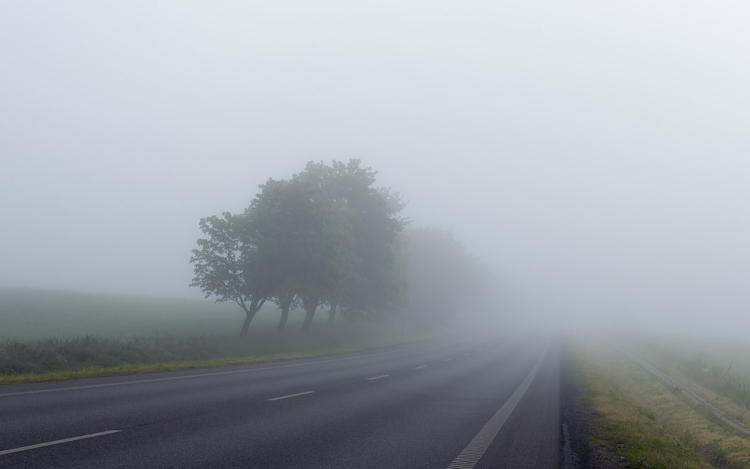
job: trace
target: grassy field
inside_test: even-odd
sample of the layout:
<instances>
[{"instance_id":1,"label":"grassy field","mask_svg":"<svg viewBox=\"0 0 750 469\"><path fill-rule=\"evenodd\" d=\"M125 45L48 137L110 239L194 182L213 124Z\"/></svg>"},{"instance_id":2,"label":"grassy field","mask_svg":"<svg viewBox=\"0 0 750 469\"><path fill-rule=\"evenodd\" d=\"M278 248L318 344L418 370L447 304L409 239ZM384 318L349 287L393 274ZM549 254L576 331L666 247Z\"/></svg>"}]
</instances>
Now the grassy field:
<instances>
[{"instance_id":1,"label":"grassy field","mask_svg":"<svg viewBox=\"0 0 750 469\"><path fill-rule=\"evenodd\" d=\"M90 335L114 337L141 336L157 333L183 336L194 335L226 335L238 332L245 315L237 305L228 303L216 303L210 300L191 300L135 297L91 294L74 292L0 288L0 341L11 339L22 341ZM269 305L258 316L259 323L273 323L277 315L275 305Z\"/></svg>"},{"instance_id":2,"label":"grassy field","mask_svg":"<svg viewBox=\"0 0 750 469\"><path fill-rule=\"evenodd\" d=\"M280 312L272 305L263 308L251 325L247 341L237 339L245 314L237 305L214 303L210 301L129 297L63 292L0 289L0 384L174 369L221 365L325 354L387 345L421 338L413 335L404 335L397 321L373 322L337 319L332 327L326 327L327 311L317 313L310 333L301 333L304 312L292 312L283 335L275 332Z\"/></svg>"},{"instance_id":3,"label":"grassy field","mask_svg":"<svg viewBox=\"0 0 750 469\"><path fill-rule=\"evenodd\" d=\"M701 409L689 402L675 389L670 389L607 344L582 340L573 348L579 371L587 390L587 403L601 415L603 424L596 443L624 456L631 467L672 468L750 468L750 438L732 432ZM636 352L664 371L677 363L690 363L689 359L673 356L661 350L652 341L655 337L638 338ZM710 402L724 402L723 411L741 412L738 407L716 392L691 380L691 389L700 390L700 395ZM689 374L680 374L682 384L686 385Z\"/></svg>"},{"instance_id":4,"label":"grassy field","mask_svg":"<svg viewBox=\"0 0 750 469\"><path fill-rule=\"evenodd\" d=\"M625 457L630 467L671 468L750 468L750 438L740 436L731 432L681 397L678 392L663 385L650 374L627 359L613 348L603 343L594 343L580 340L574 349L579 371L587 390L587 403L601 415L603 424L596 443ZM703 389L703 395L718 397L710 389Z\"/></svg>"},{"instance_id":5,"label":"grassy field","mask_svg":"<svg viewBox=\"0 0 750 469\"><path fill-rule=\"evenodd\" d=\"M746 342L735 342L730 339L723 340L707 338L660 336L653 335L631 339L630 350L637 350L640 357L648 361L706 401L721 410L721 412L739 423L750 426L750 377L746 371L750 363L750 350L745 352L747 346Z\"/></svg>"},{"instance_id":6,"label":"grassy field","mask_svg":"<svg viewBox=\"0 0 750 469\"><path fill-rule=\"evenodd\" d=\"M651 344L680 359L698 364L703 368L716 369L723 373L729 370L737 379L750 378L750 339L746 338L719 337L688 335L651 334L644 336L644 340Z\"/></svg>"},{"instance_id":7,"label":"grassy field","mask_svg":"<svg viewBox=\"0 0 750 469\"><path fill-rule=\"evenodd\" d=\"M34 341L51 338L73 338L89 335L105 337L123 337L165 335L184 337L193 336L229 336L238 334L246 314L234 303L216 303L211 300L196 300L106 295L59 291L46 291L0 288L0 340ZM266 337L278 324L280 310L272 303L268 302L255 317L250 328L250 336ZM291 333L297 332L301 327L304 316L304 310L291 311L286 330ZM323 327L327 317L327 311L319 311L313 324L313 330ZM394 325L390 324L386 329L391 333Z\"/></svg>"}]
</instances>

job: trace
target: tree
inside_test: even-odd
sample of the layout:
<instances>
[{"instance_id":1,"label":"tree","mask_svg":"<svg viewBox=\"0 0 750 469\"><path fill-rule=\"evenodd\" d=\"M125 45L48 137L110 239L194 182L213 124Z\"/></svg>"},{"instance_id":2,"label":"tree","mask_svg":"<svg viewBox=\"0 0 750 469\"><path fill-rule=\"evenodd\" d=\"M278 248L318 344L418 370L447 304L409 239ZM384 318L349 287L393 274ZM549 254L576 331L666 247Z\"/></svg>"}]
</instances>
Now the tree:
<instances>
[{"instance_id":1,"label":"tree","mask_svg":"<svg viewBox=\"0 0 750 469\"><path fill-rule=\"evenodd\" d=\"M385 189L373 189L357 193L349 201L354 212L353 225L357 261L347 286L346 304L348 315L369 318L392 312L405 304L408 288L404 264L399 260L397 243L400 233L407 221L397 216L403 205L399 194L393 194Z\"/></svg>"},{"instance_id":2,"label":"tree","mask_svg":"<svg viewBox=\"0 0 750 469\"><path fill-rule=\"evenodd\" d=\"M283 331L287 322L289 310L301 303L314 314L318 300L312 305L314 299L319 298L330 289L331 270L341 263L341 252L348 240L332 229L337 224L330 219L332 211L313 196L315 189L298 180L269 180L260 187L261 191L256 197L246 212L255 230L254 236L259 247L270 259L267 275L273 275L276 279L271 299L281 308L281 316L277 330ZM309 321L305 321L305 330L309 330Z\"/></svg>"},{"instance_id":3,"label":"tree","mask_svg":"<svg viewBox=\"0 0 750 469\"><path fill-rule=\"evenodd\" d=\"M235 301L247 313L241 336L245 336L251 320L267 299L275 302L282 311L277 330L284 331L290 309L300 304L305 308L304 332L309 330L318 306L329 304L329 325L339 309L345 315L371 317L382 311L393 310L403 298L405 277L395 254L395 241L405 222L396 215L403 207L399 195L374 186L376 173L370 168L362 168L359 160L350 160L347 164L334 161L330 167L322 163L309 162L303 171L286 180L268 180L242 215L223 214L223 218L213 217L201 219L201 228L207 237L198 240L199 249L194 250L192 259L196 275L191 285L199 286L207 296L215 295L218 301Z\"/></svg>"},{"instance_id":4,"label":"tree","mask_svg":"<svg viewBox=\"0 0 750 469\"><path fill-rule=\"evenodd\" d=\"M304 306L306 313L303 330L309 330L315 313L319 305L338 294L337 290L349 269L352 248L351 231L344 207L337 203L318 196L321 189L306 179L294 178L290 180L270 180L260 186L261 190L246 212L255 230L254 237L260 250L268 254L269 259L267 275L273 276L276 280L271 298L282 310L278 331L284 330L290 308L300 303Z\"/></svg>"},{"instance_id":5,"label":"tree","mask_svg":"<svg viewBox=\"0 0 750 469\"><path fill-rule=\"evenodd\" d=\"M255 198L245 212L255 231L254 235L259 248L263 250L272 261L269 266L274 272L266 272L266 275L272 275L277 279L270 299L282 310L277 330L282 333L288 320L289 311L299 304L297 293L299 288L294 273L297 268L298 251L300 244L297 238L302 234L291 226L294 221L306 215L307 209L306 204L309 199L290 185L288 181L270 179L260 187L261 191Z\"/></svg>"},{"instance_id":6,"label":"tree","mask_svg":"<svg viewBox=\"0 0 750 469\"><path fill-rule=\"evenodd\" d=\"M342 207L315 202L317 206L316 211L311 213L306 225L308 234L304 251L300 257L301 268L296 272L298 278L299 292L305 312L305 318L302 327L303 331L309 331L316 311L319 306L340 297L345 280L351 269L352 260L352 244L351 231L348 220Z\"/></svg>"},{"instance_id":7,"label":"tree","mask_svg":"<svg viewBox=\"0 0 750 469\"><path fill-rule=\"evenodd\" d=\"M408 309L413 322L422 321L427 324L433 325L442 322L456 313L460 304L477 295L487 288L489 280L489 270L472 256L454 236L451 230L436 228L418 228L408 232L405 240L408 266L408 277L411 290Z\"/></svg>"},{"instance_id":8,"label":"tree","mask_svg":"<svg viewBox=\"0 0 750 469\"><path fill-rule=\"evenodd\" d=\"M273 278L267 274L267 257L259 249L253 238L253 230L249 228L248 217L224 212L221 217L214 216L200 219L200 227L206 238L202 238L197 241L199 248L192 251L193 255L189 261L194 264L195 277L190 285L200 287L206 297L215 296L217 302L233 301L241 307L246 314L239 338L245 338L251 321L272 293Z\"/></svg>"},{"instance_id":9,"label":"tree","mask_svg":"<svg viewBox=\"0 0 750 469\"><path fill-rule=\"evenodd\" d=\"M396 216L404 207L399 194L375 186L377 172L369 168L362 168L360 160L353 159L346 163L334 161L330 167L320 162L309 162L304 171L294 176L295 180L302 182L310 187L313 192L313 198L329 206L337 213L339 220L346 220L352 242L348 258L348 273L328 293L324 299L329 305L329 325L333 322L337 309L347 316L372 317L380 312L395 310L405 297L405 275L396 260L395 246L396 238L407 221Z\"/></svg>"}]
</instances>

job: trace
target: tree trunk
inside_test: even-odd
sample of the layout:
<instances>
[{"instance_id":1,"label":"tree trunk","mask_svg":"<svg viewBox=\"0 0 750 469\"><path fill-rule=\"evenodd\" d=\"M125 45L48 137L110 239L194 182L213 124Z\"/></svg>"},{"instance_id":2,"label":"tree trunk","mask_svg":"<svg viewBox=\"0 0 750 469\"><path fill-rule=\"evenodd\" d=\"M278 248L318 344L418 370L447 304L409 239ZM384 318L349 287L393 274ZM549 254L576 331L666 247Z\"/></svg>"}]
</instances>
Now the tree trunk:
<instances>
[{"instance_id":1,"label":"tree trunk","mask_svg":"<svg viewBox=\"0 0 750 469\"><path fill-rule=\"evenodd\" d=\"M286 324L288 320L288 315L290 308L290 304L282 304L282 306L281 317L278 325L277 330L279 333L283 332Z\"/></svg>"},{"instance_id":2,"label":"tree trunk","mask_svg":"<svg viewBox=\"0 0 750 469\"><path fill-rule=\"evenodd\" d=\"M287 323L288 319L288 315L292 304L296 295L292 293L288 293L290 294L283 295L279 297L279 302L281 310L281 317L277 329L279 333L283 332Z\"/></svg>"},{"instance_id":3,"label":"tree trunk","mask_svg":"<svg viewBox=\"0 0 750 469\"><path fill-rule=\"evenodd\" d=\"M330 306L328 321L327 322L327 326L332 326L334 321L337 310L337 304L336 302L332 302Z\"/></svg>"},{"instance_id":4,"label":"tree trunk","mask_svg":"<svg viewBox=\"0 0 750 469\"><path fill-rule=\"evenodd\" d=\"M318 304L318 298L314 299L311 299L307 301L303 301L306 313L302 328L302 331L309 332Z\"/></svg>"},{"instance_id":5,"label":"tree trunk","mask_svg":"<svg viewBox=\"0 0 750 469\"><path fill-rule=\"evenodd\" d=\"M246 317L243 324L240 334L239 338L242 340L246 338L249 326L254 314L247 310L245 310L246 313Z\"/></svg>"},{"instance_id":6,"label":"tree trunk","mask_svg":"<svg viewBox=\"0 0 750 469\"><path fill-rule=\"evenodd\" d=\"M241 330L240 335L240 339L244 339L247 335L248 329L251 322L253 318L263 305L266 300L266 296L261 298L257 298L251 301L249 307L242 301L238 302L238 303L246 313L246 317Z\"/></svg>"}]
</instances>

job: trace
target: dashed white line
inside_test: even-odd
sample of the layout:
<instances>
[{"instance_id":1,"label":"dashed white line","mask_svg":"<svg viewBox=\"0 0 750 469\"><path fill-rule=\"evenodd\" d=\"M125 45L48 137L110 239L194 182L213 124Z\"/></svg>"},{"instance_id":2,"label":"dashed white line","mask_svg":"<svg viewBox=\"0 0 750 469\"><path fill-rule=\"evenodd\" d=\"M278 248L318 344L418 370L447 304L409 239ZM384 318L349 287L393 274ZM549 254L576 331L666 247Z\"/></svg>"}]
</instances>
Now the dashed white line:
<instances>
[{"instance_id":1,"label":"dashed white line","mask_svg":"<svg viewBox=\"0 0 750 469\"><path fill-rule=\"evenodd\" d=\"M294 397L305 395L313 393L315 391L305 391L307 392L302 392L289 395L282 396L268 399L268 401L274 401L291 398Z\"/></svg>"},{"instance_id":2,"label":"dashed white line","mask_svg":"<svg viewBox=\"0 0 750 469\"><path fill-rule=\"evenodd\" d=\"M0 455L10 454L39 448L49 446L61 444L91 438L107 435L120 432L122 430L109 430L106 431L95 433L69 438L52 441L48 442L0 451Z\"/></svg>"},{"instance_id":3,"label":"dashed white line","mask_svg":"<svg viewBox=\"0 0 750 469\"><path fill-rule=\"evenodd\" d=\"M374 377L367 378L367 380L375 380L387 377L390 375L386 374L384 375L382 375Z\"/></svg>"},{"instance_id":4,"label":"dashed white line","mask_svg":"<svg viewBox=\"0 0 750 469\"><path fill-rule=\"evenodd\" d=\"M472 354L470 353L465 353L464 356L468 356Z\"/></svg>"},{"instance_id":5,"label":"dashed white line","mask_svg":"<svg viewBox=\"0 0 750 469\"><path fill-rule=\"evenodd\" d=\"M444 362L448 362L452 360L452 358L448 358L444 360Z\"/></svg>"},{"instance_id":6,"label":"dashed white line","mask_svg":"<svg viewBox=\"0 0 750 469\"><path fill-rule=\"evenodd\" d=\"M422 369L428 367L428 365L421 365L423 366L418 366L414 368L415 370Z\"/></svg>"}]
</instances>

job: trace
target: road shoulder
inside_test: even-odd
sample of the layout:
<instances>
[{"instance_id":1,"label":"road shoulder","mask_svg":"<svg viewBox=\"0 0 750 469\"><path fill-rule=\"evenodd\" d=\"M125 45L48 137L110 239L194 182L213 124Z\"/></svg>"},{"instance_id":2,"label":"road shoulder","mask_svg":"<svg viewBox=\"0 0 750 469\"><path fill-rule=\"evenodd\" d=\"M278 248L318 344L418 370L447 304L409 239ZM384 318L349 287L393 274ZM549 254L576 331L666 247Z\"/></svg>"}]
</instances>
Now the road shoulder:
<instances>
[{"instance_id":1,"label":"road shoulder","mask_svg":"<svg viewBox=\"0 0 750 469\"><path fill-rule=\"evenodd\" d=\"M590 405L586 402L588 394L574 357L569 345L564 345L561 358L561 422L568 431L563 431L563 469L593 468L598 469L619 469L627 467L623 457L595 443L596 436L601 435L604 424L602 416Z\"/></svg>"}]
</instances>

